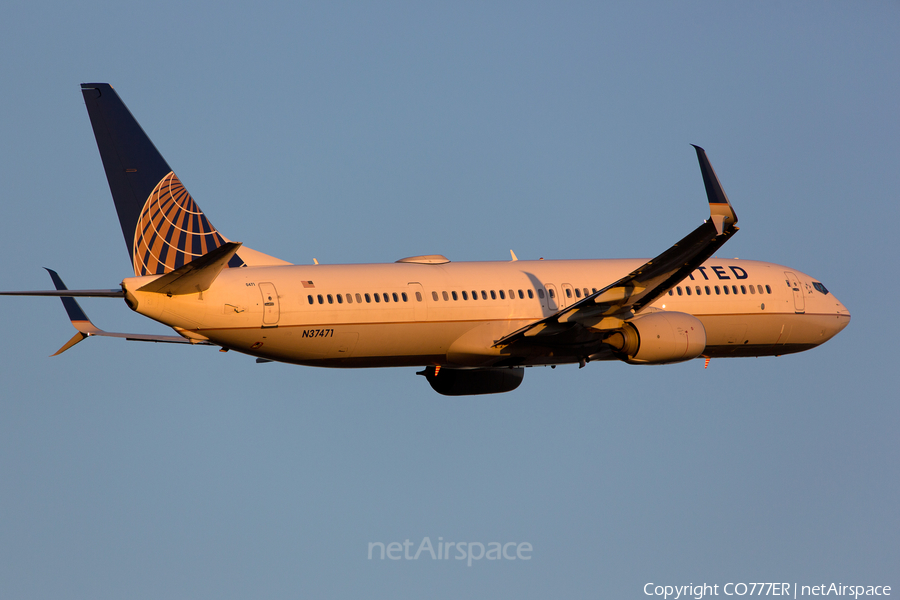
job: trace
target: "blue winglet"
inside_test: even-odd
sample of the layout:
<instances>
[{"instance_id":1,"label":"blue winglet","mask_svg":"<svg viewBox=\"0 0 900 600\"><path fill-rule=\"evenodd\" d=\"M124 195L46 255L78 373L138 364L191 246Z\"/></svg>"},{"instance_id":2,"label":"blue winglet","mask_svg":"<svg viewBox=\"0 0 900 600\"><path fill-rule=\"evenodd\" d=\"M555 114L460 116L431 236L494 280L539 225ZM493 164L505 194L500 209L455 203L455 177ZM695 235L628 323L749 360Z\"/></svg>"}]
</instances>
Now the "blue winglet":
<instances>
[{"instance_id":1,"label":"blue winglet","mask_svg":"<svg viewBox=\"0 0 900 600\"><path fill-rule=\"evenodd\" d=\"M62 302L67 313L71 321L80 321L91 322L86 314L74 298L70 297L61 297ZM56 289L59 290L69 290L59 276L54 270L44 267L50 275Z\"/></svg>"},{"instance_id":2,"label":"blue winglet","mask_svg":"<svg viewBox=\"0 0 900 600\"><path fill-rule=\"evenodd\" d=\"M75 299L72 297L61 296L60 298L70 320L78 332L52 356L56 356L60 354L86 338L101 331L92 323ZM68 289L58 274L54 270L44 267L50 275L55 287L59 291Z\"/></svg>"},{"instance_id":3,"label":"blue winglet","mask_svg":"<svg viewBox=\"0 0 900 600\"><path fill-rule=\"evenodd\" d=\"M738 219L703 148L692 144L696 151L709 202L711 219L720 235L726 230L737 229L735 226Z\"/></svg>"}]
</instances>

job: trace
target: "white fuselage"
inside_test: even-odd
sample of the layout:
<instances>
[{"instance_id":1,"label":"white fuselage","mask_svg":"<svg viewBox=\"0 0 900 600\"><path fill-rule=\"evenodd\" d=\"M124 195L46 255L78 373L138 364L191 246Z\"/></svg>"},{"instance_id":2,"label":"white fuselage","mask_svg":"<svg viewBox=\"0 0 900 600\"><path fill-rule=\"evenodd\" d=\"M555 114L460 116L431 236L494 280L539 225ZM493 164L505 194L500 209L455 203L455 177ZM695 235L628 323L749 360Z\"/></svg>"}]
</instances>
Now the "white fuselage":
<instances>
[{"instance_id":1,"label":"white fuselage","mask_svg":"<svg viewBox=\"0 0 900 600\"><path fill-rule=\"evenodd\" d=\"M331 367L440 366L490 366L505 358L500 349L490 347L494 341L534 321L550 315L622 277L646 261L639 259L421 263L249 267L224 269L211 287L202 293L175 296L135 291L155 277L131 277L122 282L135 311L172 327L185 336L263 358L299 364ZM835 336L849 321L849 311L809 275L777 264L745 260L712 258L643 312L661 310L688 313L698 318L706 330L707 345L703 357L779 355L809 349ZM530 350L517 364L538 365L579 362L579 353L549 346Z\"/></svg>"}]
</instances>

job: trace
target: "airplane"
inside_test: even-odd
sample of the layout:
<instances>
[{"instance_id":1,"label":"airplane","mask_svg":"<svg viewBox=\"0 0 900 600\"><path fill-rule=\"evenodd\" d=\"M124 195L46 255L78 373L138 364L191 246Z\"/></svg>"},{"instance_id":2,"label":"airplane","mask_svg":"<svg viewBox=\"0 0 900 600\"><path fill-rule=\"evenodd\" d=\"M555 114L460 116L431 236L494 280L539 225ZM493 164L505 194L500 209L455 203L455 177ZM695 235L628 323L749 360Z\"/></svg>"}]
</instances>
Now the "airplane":
<instances>
[{"instance_id":1,"label":"airplane","mask_svg":"<svg viewBox=\"0 0 900 600\"><path fill-rule=\"evenodd\" d=\"M451 396L508 392L519 387L527 367L619 360L634 365L653 365L722 357L778 356L808 350L832 338L850 323L850 312L820 281L791 267L760 261L717 258L713 254L738 231L737 216L703 149L695 146L711 214L700 226L653 259L518 260L513 250L509 261L453 262L441 254L412 256L384 264L296 265L226 239L209 221L109 83L86 83L81 88L134 271L115 289L69 291L57 273L48 269L56 290L7 292L2 295L58 296L77 332L54 356L88 337L105 336L131 340L215 346L256 357L257 361L337 368L418 367L436 393ZM131 310L171 327L177 335L155 335L108 332L95 326L77 303L76 297L122 298Z\"/></svg>"}]
</instances>

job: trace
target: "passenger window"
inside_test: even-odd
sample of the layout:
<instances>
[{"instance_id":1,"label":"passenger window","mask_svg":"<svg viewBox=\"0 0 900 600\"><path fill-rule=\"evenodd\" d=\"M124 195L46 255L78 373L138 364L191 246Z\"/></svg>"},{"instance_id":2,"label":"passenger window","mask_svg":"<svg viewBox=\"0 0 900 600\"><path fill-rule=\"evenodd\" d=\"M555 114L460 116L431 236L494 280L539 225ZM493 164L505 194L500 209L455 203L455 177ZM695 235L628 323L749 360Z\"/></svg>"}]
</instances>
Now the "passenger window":
<instances>
[{"instance_id":1,"label":"passenger window","mask_svg":"<svg viewBox=\"0 0 900 600\"><path fill-rule=\"evenodd\" d=\"M714 286L715 293L716 295L720 295L720 290L719 286Z\"/></svg>"},{"instance_id":2,"label":"passenger window","mask_svg":"<svg viewBox=\"0 0 900 600\"><path fill-rule=\"evenodd\" d=\"M749 290L751 294L755 294L756 292L754 285L750 285L749 288Z\"/></svg>"},{"instance_id":3,"label":"passenger window","mask_svg":"<svg viewBox=\"0 0 900 600\"><path fill-rule=\"evenodd\" d=\"M444 301L449 301L449 296L447 292L446 291L442 291L442 296Z\"/></svg>"},{"instance_id":4,"label":"passenger window","mask_svg":"<svg viewBox=\"0 0 900 600\"><path fill-rule=\"evenodd\" d=\"M680 296L682 296L682 290L681 286L677 286L676 289L677 294Z\"/></svg>"},{"instance_id":5,"label":"passenger window","mask_svg":"<svg viewBox=\"0 0 900 600\"><path fill-rule=\"evenodd\" d=\"M696 293L697 295L701 295L701 291L700 286L696 286L695 289L696 289Z\"/></svg>"},{"instance_id":6,"label":"passenger window","mask_svg":"<svg viewBox=\"0 0 900 600\"><path fill-rule=\"evenodd\" d=\"M585 298L586 297L589 295L588 288L584 288L583 290Z\"/></svg>"},{"instance_id":7,"label":"passenger window","mask_svg":"<svg viewBox=\"0 0 900 600\"><path fill-rule=\"evenodd\" d=\"M491 290L490 293L491 299L495 300L497 298L495 290Z\"/></svg>"},{"instance_id":8,"label":"passenger window","mask_svg":"<svg viewBox=\"0 0 900 600\"><path fill-rule=\"evenodd\" d=\"M524 294L523 290L519 289L518 291L518 295L520 299L524 299Z\"/></svg>"},{"instance_id":9,"label":"passenger window","mask_svg":"<svg viewBox=\"0 0 900 600\"><path fill-rule=\"evenodd\" d=\"M317 296L317 300L319 304L324 304L324 299L322 295L320 294L318 295Z\"/></svg>"},{"instance_id":10,"label":"passenger window","mask_svg":"<svg viewBox=\"0 0 900 600\"><path fill-rule=\"evenodd\" d=\"M407 294L404 292L402 292L401 295L403 302L407 302L408 300Z\"/></svg>"},{"instance_id":11,"label":"passenger window","mask_svg":"<svg viewBox=\"0 0 900 600\"><path fill-rule=\"evenodd\" d=\"M674 292L671 288L668 292L668 295L673 296L674 294Z\"/></svg>"},{"instance_id":12,"label":"passenger window","mask_svg":"<svg viewBox=\"0 0 900 600\"><path fill-rule=\"evenodd\" d=\"M743 285L740 286L741 292L741 294L746 295L746 287Z\"/></svg>"},{"instance_id":13,"label":"passenger window","mask_svg":"<svg viewBox=\"0 0 900 600\"><path fill-rule=\"evenodd\" d=\"M706 295L711 295L710 288L709 286L706 286L704 287Z\"/></svg>"},{"instance_id":14,"label":"passenger window","mask_svg":"<svg viewBox=\"0 0 900 600\"><path fill-rule=\"evenodd\" d=\"M468 294L464 289L461 293L462 295L462 299L464 300L468 300Z\"/></svg>"},{"instance_id":15,"label":"passenger window","mask_svg":"<svg viewBox=\"0 0 900 600\"><path fill-rule=\"evenodd\" d=\"M542 288L538 288L537 292L540 299L543 299L544 297L544 289Z\"/></svg>"},{"instance_id":16,"label":"passenger window","mask_svg":"<svg viewBox=\"0 0 900 600\"><path fill-rule=\"evenodd\" d=\"M454 301L457 301L458 299L458 295L456 291L452 291L451 294Z\"/></svg>"},{"instance_id":17,"label":"passenger window","mask_svg":"<svg viewBox=\"0 0 900 600\"><path fill-rule=\"evenodd\" d=\"M771 289L769 285L766 285L765 287L767 295L768 294L772 294Z\"/></svg>"},{"instance_id":18,"label":"passenger window","mask_svg":"<svg viewBox=\"0 0 900 600\"><path fill-rule=\"evenodd\" d=\"M472 300L477 300L478 298L478 296L477 291L473 290L471 293Z\"/></svg>"},{"instance_id":19,"label":"passenger window","mask_svg":"<svg viewBox=\"0 0 900 600\"><path fill-rule=\"evenodd\" d=\"M527 292L529 299L533 299L534 298L534 294L532 289L528 289Z\"/></svg>"},{"instance_id":20,"label":"passenger window","mask_svg":"<svg viewBox=\"0 0 900 600\"><path fill-rule=\"evenodd\" d=\"M343 298L341 294L337 294L336 297L338 304L342 304L343 302Z\"/></svg>"},{"instance_id":21,"label":"passenger window","mask_svg":"<svg viewBox=\"0 0 900 600\"><path fill-rule=\"evenodd\" d=\"M399 302L398 294L396 293L392 293L392 297L394 302Z\"/></svg>"},{"instance_id":22,"label":"passenger window","mask_svg":"<svg viewBox=\"0 0 900 600\"><path fill-rule=\"evenodd\" d=\"M438 301L438 295L436 291L433 291L432 293L433 301Z\"/></svg>"},{"instance_id":23,"label":"passenger window","mask_svg":"<svg viewBox=\"0 0 900 600\"><path fill-rule=\"evenodd\" d=\"M350 293L346 294L346 299L348 304L352 304L353 302L353 298L352 294L348 294Z\"/></svg>"},{"instance_id":24,"label":"passenger window","mask_svg":"<svg viewBox=\"0 0 900 600\"><path fill-rule=\"evenodd\" d=\"M376 303L380 303L381 300L380 295L379 293L374 293L374 299Z\"/></svg>"},{"instance_id":25,"label":"passenger window","mask_svg":"<svg viewBox=\"0 0 900 600\"><path fill-rule=\"evenodd\" d=\"M758 292L759 294L763 294L763 289L762 285L757 285Z\"/></svg>"},{"instance_id":26,"label":"passenger window","mask_svg":"<svg viewBox=\"0 0 900 600\"><path fill-rule=\"evenodd\" d=\"M422 299L422 295L420 292L416 291L416 298L418 302L422 302L423 298Z\"/></svg>"},{"instance_id":27,"label":"passenger window","mask_svg":"<svg viewBox=\"0 0 900 600\"><path fill-rule=\"evenodd\" d=\"M364 294L366 303L371 303L371 298L369 293L366 293Z\"/></svg>"},{"instance_id":28,"label":"passenger window","mask_svg":"<svg viewBox=\"0 0 900 600\"><path fill-rule=\"evenodd\" d=\"M726 286L723 286L723 290L725 295L729 295L730 291L729 292L729 288L726 284Z\"/></svg>"},{"instance_id":29,"label":"passenger window","mask_svg":"<svg viewBox=\"0 0 900 600\"><path fill-rule=\"evenodd\" d=\"M508 293L509 293L509 299L515 299L515 295L513 290L510 289Z\"/></svg>"},{"instance_id":30,"label":"passenger window","mask_svg":"<svg viewBox=\"0 0 900 600\"><path fill-rule=\"evenodd\" d=\"M568 298L572 298L572 290L569 288L565 288L566 295Z\"/></svg>"},{"instance_id":31,"label":"passenger window","mask_svg":"<svg viewBox=\"0 0 900 600\"><path fill-rule=\"evenodd\" d=\"M482 290L481 293L482 299L486 300L487 298L487 294L485 290Z\"/></svg>"},{"instance_id":32,"label":"passenger window","mask_svg":"<svg viewBox=\"0 0 900 600\"><path fill-rule=\"evenodd\" d=\"M505 299L505 294L503 290L499 290L499 293L500 299Z\"/></svg>"},{"instance_id":33,"label":"passenger window","mask_svg":"<svg viewBox=\"0 0 900 600\"><path fill-rule=\"evenodd\" d=\"M692 295L692 291L690 287L691 286L685 286L685 291L688 296Z\"/></svg>"},{"instance_id":34,"label":"passenger window","mask_svg":"<svg viewBox=\"0 0 900 600\"><path fill-rule=\"evenodd\" d=\"M314 302L313 297L312 295L308 295L308 301L311 306Z\"/></svg>"},{"instance_id":35,"label":"passenger window","mask_svg":"<svg viewBox=\"0 0 900 600\"><path fill-rule=\"evenodd\" d=\"M549 298L554 299L555 299L556 296L555 291L553 288L549 288L548 291Z\"/></svg>"},{"instance_id":36,"label":"passenger window","mask_svg":"<svg viewBox=\"0 0 900 600\"><path fill-rule=\"evenodd\" d=\"M358 293L355 294L357 303L362 303L361 295Z\"/></svg>"}]
</instances>

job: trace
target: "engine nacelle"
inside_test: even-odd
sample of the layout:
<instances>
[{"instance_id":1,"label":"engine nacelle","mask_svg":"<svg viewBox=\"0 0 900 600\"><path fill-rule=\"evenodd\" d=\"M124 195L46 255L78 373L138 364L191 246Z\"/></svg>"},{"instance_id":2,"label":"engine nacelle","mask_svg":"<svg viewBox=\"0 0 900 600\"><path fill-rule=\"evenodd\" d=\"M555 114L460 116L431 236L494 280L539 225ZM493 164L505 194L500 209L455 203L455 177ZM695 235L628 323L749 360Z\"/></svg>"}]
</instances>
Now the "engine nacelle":
<instances>
[{"instance_id":1,"label":"engine nacelle","mask_svg":"<svg viewBox=\"0 0 900 600\"><path fill-rule=\"evenodd\" d=\"M605 342L613 347L618 358L631 364L662 364L686 361L700 356L706 346L706 332L701 321L690 314L675 312L660 311L637 317L626 322L623 327L607 338Z\"/></svg>"},{"instance_id":2,"label":"engine nacelle","mask_svg":"<svg viewBox=\"0 0 900 600\"><path fill-rule=\"evenodd\" d=\"M434 390L443 395L453 396L487 394L507 392L516 389L523 380L525 369L521 367L505 368L491 368L461 369L428 367L417 374L424 375Z\"/></svg>"}]
</instances>

